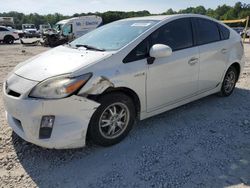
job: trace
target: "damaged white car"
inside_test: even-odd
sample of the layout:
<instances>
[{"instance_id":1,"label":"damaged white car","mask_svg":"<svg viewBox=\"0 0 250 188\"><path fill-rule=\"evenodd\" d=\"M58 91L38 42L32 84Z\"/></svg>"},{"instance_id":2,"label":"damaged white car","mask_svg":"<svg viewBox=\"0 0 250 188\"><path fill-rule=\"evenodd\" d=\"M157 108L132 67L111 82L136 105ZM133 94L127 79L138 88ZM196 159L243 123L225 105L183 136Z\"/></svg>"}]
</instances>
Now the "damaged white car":
<instances>
[{"instance_id":1,"label":"damaged white car","mask_svg":"<svg viewBox=\"0 0 250 188\"><path fill-rule=\"evenodd\" d=\"M8 123L17 134L27 141L43 147L52 148L73 148L85 146L87 136L95 143L104 146L108 146L119 142L127 136L133 125L136 118L141 120L163 112L214 93L218 93L222 96L228 96L233 92L235 85L244 66L243 47L240 36L234 31L225 25L213 19L198 15L188 14L186 15L158 16L127 19L114 22L101 27L77 39L69 44L52 49L20 64L10 73L4 85L4 101Z\"/></svg>"}]
</instances>

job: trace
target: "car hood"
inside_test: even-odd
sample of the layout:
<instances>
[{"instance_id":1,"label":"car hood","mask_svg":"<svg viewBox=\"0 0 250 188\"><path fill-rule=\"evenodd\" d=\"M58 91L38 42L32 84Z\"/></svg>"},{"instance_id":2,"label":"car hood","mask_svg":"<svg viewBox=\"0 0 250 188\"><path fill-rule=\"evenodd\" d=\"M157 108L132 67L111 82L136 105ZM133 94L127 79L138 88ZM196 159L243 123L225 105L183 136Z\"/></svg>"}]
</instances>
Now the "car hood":
<instances>
[{"instance_id":1,"label":"car hood","mask_svg":"<svg viewBox=\"0 0 250 188\"><path fill-rule=\"evenodd\" d=\"M103 52L86 50L85 48L76 49L65 46L60 46L53 49L36 56L24 62L19 64L14 70L15 74L28 79L36 81L41 81L51 77L60 75L64 74L68 74L80 69L81 68L89 66L89 65L100 61L107 58L113 54L110 52Z\"/></svg>"}]
</instances>

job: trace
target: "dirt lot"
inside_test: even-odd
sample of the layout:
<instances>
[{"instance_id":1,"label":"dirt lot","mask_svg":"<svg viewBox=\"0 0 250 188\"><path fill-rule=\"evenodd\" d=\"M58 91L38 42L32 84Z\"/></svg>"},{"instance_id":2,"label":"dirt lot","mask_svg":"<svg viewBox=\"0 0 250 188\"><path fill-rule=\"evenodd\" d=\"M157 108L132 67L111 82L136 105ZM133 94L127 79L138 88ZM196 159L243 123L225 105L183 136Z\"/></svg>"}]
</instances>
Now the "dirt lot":
<instances>
[{"instance_id":1,"label":"dirt lot","mask_svg":"<svg viewBox=\"0 0 250 188\"><path fill-rule=\"evenodd\" d=\"M4 111L2 99L2 84L4 79L17 63L48 49L41 47L23 47L19 44L0 46L0 151L0 187L96 187L100 188L105 187L218 187L245 187L250 186L250 44L245 45L247 63L243 74L233 95L227 98L220 98L213 95L149 119L137 123L129 136L121 143L112 147L106 148L90 145L83 149L71 150L52 150L44 149L28 143L17 137L8 126L4 117Z\"/></svg>"}]
</instances>

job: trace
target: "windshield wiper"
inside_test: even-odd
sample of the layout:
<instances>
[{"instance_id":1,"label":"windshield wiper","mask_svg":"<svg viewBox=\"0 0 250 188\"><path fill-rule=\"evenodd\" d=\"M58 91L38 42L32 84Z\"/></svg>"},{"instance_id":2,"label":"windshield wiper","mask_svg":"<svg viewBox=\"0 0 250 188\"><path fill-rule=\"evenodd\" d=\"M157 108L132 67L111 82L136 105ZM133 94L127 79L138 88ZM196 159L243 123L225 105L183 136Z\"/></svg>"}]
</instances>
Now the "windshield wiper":
<instances>
[{"instance_id":1,"label":"windshield wiper","mask_svg":"<svg viewBox=\"0 0 250 188\"><path fill-rule=\"evenodd\" d=\"M93 46L82 44L77 44L74 46L78 47L76 48L83 47L90 50L103 51L105 51L105 49L101 49Z\"/></svg>"}]
</instances>

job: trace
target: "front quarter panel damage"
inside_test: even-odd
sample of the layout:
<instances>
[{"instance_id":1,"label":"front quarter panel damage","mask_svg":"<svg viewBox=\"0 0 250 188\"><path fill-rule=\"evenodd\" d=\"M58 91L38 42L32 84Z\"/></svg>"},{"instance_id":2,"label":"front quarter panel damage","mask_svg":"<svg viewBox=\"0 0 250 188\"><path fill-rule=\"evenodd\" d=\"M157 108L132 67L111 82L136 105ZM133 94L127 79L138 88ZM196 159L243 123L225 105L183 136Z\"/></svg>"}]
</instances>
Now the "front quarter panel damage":
<instances>
[{"instance_id":1,"label":"front quarter panel damage","mask_svg":"<svg viewBox=\"0 0 250 188\"><path fill-rule=\"evenodd\" d=\"M84 89L79 92L80 94L80 95L84 96L91 95L97 95L103 93L106 89L111 87L115 87L114 83L111 82L108 78L104 76L101 76L96 78L91 82L92 83L85 86L84 85Z\"/></svg>"}]
</instances>

